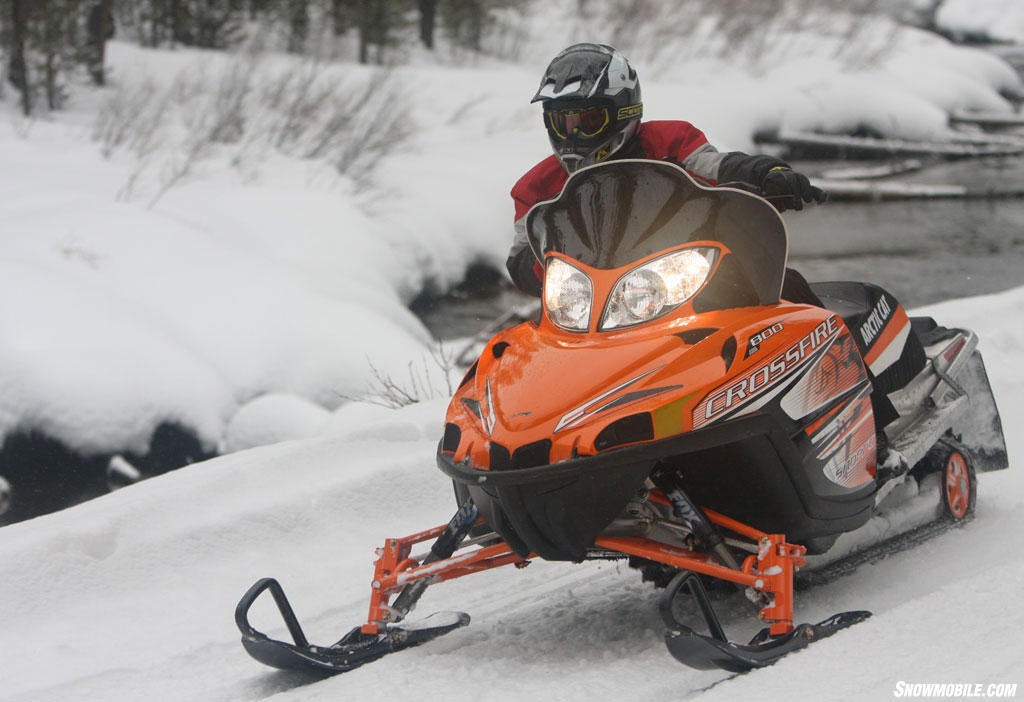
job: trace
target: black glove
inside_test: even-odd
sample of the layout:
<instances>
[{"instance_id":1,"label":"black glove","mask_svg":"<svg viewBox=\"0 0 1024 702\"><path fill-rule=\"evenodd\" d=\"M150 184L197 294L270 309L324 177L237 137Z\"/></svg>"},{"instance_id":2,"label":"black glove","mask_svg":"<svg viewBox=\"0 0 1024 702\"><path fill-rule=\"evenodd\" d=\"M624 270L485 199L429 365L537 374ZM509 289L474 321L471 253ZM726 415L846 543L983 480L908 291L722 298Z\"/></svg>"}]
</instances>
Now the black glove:
<instances>
[{"instance_id":1,"label":"black glove","mask_svg":"<svg viewBox=\"0 0 1024 702\"><path fill-rule=\"evenodd\" d=\"M515 286L524 293L538 298L542 295L543 275L543 269L532 250L529 246L525 246L516 252L510 255L506 262L506 267Z\"/></svg>"},{"instance_id":2,"label":"black glove","mask_svg":"<svg viewBox=\"0 0 1024 702\"><path fill-rule=\"evenodd\" d=\"M761 185L764 194L781 213L787 209L802 210L805 202L811 202L824 203L827 198L827 193L823 190L812 185L807 176L783 166L776 166L765 175Z\"/></svg>"}]
</instances>

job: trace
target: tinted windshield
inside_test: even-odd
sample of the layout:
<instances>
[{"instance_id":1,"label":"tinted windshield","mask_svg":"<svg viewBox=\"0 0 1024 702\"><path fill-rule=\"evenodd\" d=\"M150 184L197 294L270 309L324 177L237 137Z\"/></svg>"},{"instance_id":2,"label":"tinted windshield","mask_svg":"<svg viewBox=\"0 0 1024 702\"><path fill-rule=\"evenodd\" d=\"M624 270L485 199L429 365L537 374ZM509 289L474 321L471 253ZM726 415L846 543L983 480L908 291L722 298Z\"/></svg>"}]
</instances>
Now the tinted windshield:
<instances>
[{"instance_id":1,"label":"tinted windshield","mask_svg":"<svg viewBox=\"0 0 1024 702\"><path fill-rule=\"evenodd\" d=\"M787 254L787 239L783 222L773 207L762 199L741 191L702 187L676 165L661 161L623 160L612 161L575 172L557 198L537 205L528 214L527 229L531 245L542 261L548 252L558 252L596 268L607 269L620 267L655 253L691 241L717 241L729 246L762 305L778 302Z\"/></svg>"}]
</instances>

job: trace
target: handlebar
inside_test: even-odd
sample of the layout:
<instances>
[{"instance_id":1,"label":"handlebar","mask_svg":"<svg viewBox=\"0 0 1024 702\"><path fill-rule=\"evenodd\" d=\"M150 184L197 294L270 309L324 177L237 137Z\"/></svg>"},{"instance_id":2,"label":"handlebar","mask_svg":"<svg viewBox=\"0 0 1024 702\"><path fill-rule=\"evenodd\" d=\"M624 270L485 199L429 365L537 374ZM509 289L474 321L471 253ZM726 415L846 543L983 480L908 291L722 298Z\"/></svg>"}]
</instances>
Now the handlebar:
<instances>
[{"instance_id":1,"label":"handlebar","mask_svg":"<svg viewBox=\"0 0 1024 702\"><path fill-rule=\"evenodd\" d=\"M759 188L749 183L741 181L730 181L717 184L718 187L738 189L755 195L769 202L779 213L789 210L802 210L805 204L815 203L824 204L828 198L827 192L819 188L814 188L821 193L821 199L814 198L806 203L797 194L773 195L768 195Z\"/></svg>"}]
</instances>

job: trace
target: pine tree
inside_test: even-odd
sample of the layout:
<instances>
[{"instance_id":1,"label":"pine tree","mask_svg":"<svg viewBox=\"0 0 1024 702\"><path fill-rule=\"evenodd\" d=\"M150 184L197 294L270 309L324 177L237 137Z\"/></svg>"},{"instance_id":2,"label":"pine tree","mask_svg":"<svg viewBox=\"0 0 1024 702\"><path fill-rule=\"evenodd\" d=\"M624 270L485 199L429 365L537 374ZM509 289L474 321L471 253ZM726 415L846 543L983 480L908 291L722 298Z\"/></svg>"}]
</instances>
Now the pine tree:
<instances>
[{"instance_id":1,"label":"pine tree","mask_svg":"<svg viewBox=\"0 0 1024 702\"><path fill-rule=\"evenodd\" d=\"M28 15L27 8L28 0L11 0L9 7L10 16L9 47L10 59L8 69L8 80L18 90L23 113L27 116L31 114L33 104L31 91L29 85L28 70L26 58L26 42L28 27Z\"/></svg>"}]
</instances>

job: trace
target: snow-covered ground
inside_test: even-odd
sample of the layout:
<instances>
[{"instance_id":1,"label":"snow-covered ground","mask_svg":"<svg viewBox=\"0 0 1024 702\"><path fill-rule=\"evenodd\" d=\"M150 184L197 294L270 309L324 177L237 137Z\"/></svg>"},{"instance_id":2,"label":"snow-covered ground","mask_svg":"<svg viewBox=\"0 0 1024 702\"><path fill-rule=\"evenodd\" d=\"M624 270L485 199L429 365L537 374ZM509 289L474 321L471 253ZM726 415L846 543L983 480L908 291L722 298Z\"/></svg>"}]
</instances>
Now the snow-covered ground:
<instances>
[{"instance_id":1,"label":"snow-covered ground","mask_svg":"<svg viewBox=\"0 0 1024 702\"><path fill-rule=\"evenodd\" d=\"M986 36L998 41L1009 42L1024 42L1024 16L1016 0L987 0L983 2L972 2L972 0L946 0L940 4L936 19L937 26L955 33L966 33L978 36Z\"/></svg>"},{"instance_id":2,"label":"snow-covered ground","mask_svg":"<svg viewBox=\"0 0 1024 702\"><path fill-rule=\"evenodd\" d=\"M398 410L348 404L318 437L252 449L177 471L56 514L0 529L0 643L4 672L0 698L7 700L288 700L351 699L436 700L469 696L481 700L706 699L852 700L890 698L898 682L1024 683L1018 636L1024 620L1017 593L1024 573L1024 474L1018 469L1024 445L1015 429L1024 421L1024 373L1020 370L1024 330L1004 321L1024 314L1024 289L998 295L940 304L926 311L944 323L977 329L1008 436L1011 470L980 476L977 516L970 524L798 596L797 616L813 622L839 610L871 609L875 617L762 671L721 682L724 673L691 671L674 662L663 646L654 590L624 565L534 563L524 570L499 570L435 586L415 613L459 609L475 618L468 628L336 678L320 681L272 671L247 658L231 619L235 603L252 581L269 574L282 580L313 642L331 643L365 617L373 548L384 540L445 522L455 506L449 481L431 465L445 402L433 401ZM267 607L256 612L256 625L286 636Z\"/></svg>"},{"instance_id":3,"label":"snow-covered ground","mask_svg":"<svg viewBox=\"0 0 1024 702\"><path fill-rule=\"evenodd\" d=\"M1024 621L1016 591L1024 570L1014 548L1024 545L1023 479L1018 469L982 477L975 522L800 597L798 616L811 621L842 609L871 608L875 618L762 672L722 682L720 673L699 673L677 666L663 649L653 590L618 564L535 564L523 571L493 572L432 589L420 609L463 609L475 616L471 627L348 675L318 683L266 670L243 654L231 619L235 601L256 577L275 574L284 582L314 641L330 642L363 618L373 548L382 540L446 521L453 506L450 485L432 466L448 386L432 360L430 336L405 306L427 280L450 286L475 259L501 265L510 236L509 185L548 149L535 106L527 104L545 61L562 45L581 36L549 36L528 62L464 68L429 64L393 70L412 137L377 162L368 184L321 161L221 147L159 198L159 183L180 153L172 135L144 158L123 150L104 160L90 137L99 107L94 99L74 103L68 112L31 122L18 118L9 89L0 107L0 438L30 429L45 432L84 452L143 451L156 424L174 420L193 430L210 448L247 449L157 478L63 512L0 528L0 699L442 699L472 694L484 700L766 696L770 699L867 699L890 696L898 682L1024 682L1016 635ZM839 61L775 60L754 75L712 59L683 67L655 54L644 80L647 117L692 119L723 149L751 149L753 131L769 127L842 129L865 122L905 137L942 137L950 110L1011 110L998 91L1020 85L1012 70L983 52L954 47L930 35L906 31L887 57L858 69ZM977 329L1008 434L1011 464L1021 455L1024 332L1012 323L1024 310L1024 288L985 298L948 302L929 311L943 323ZM150 52L117 42L110 47L115 88L217 73L221 58L190 52ZM430 400L396 411L358 400L383 373L403 384L411 372ZM341 69L362 81L370 74L350 66Z\"/></svg>"},{"instance_id":4,"label":"snow-covered ground","mask_svg":"<svg viewBox=\"0 0 1024 702\"><path fill-rule=\"evenodd\" d=\"M535 105L528 104L545 61L567 40L549 30L535 33L528 63L453 67L423 60L385 75L366 68L188 51L150 51L118 42L110 46L112 87L100 94L82 93L67 111L30 122L19 118L11 91L0 105L0 178L3 255L0 262L0 440L15 432L39 431L87 454L144 453L156 425L171 422L193 431L208 450L229 450L301 434L295 426L238 426L281 398L284 416L305 402L304 416L323 418L349 399L373 392L373 378L421 376L426 395L444 396L448 386L431 357L429 334L405 306L425 285L451 287L474 260L501 268L511 238L509 189L515 178L550 151ZM884 25L859 29L858 39L874 58L855 62L834 35L786 35L780 50L735 62L692 57L693 45L680 42L681 61L665 50L642 63L646 44L637 45L647 118L686 118L698 125L723 149L753 149L752 134L761 129L848 129L863 123L895 136L943 138L952 110L1011 111L999 90L1021 88L1011 68L983 51L959 48L931 34ZM396 100L358 116L360 139L394 140L393 150L303 159L291 157L309 142L280 147L293 123L272 122L266 103L250 95L242 136L204 144L193 139L227 114L239 75L285 91L337 85L336 101L352 101L374 81ZM574 3L551 3L531 24L535 29L549 22ZM566 33L576 40L595 28L571 14ZM891 51L879 53L872 31L884 38Z\"/></svg>"}]
</instances>

